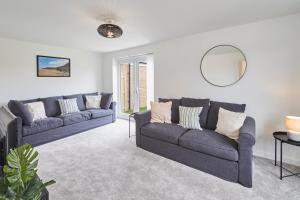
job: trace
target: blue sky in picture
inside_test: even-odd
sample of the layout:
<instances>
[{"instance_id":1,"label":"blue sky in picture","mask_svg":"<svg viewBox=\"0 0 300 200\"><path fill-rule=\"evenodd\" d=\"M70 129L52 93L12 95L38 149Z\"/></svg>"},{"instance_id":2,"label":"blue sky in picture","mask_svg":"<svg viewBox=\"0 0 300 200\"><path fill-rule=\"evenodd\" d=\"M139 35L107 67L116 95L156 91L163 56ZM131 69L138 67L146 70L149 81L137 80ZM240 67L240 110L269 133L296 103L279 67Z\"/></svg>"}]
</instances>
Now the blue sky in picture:
<instances>
[{"instance_id":1,"label":"blue sky in picture","mask_svg":"<svg viewBox=\"0 0 300 200\"><path fill-rule=\"evenodd\" d=\"M70 61L67 59L60 58L44 57L38 57L38 65L40 69L45 68L54 68L62 66L68 63Z\"/></svg>"}]
</instances>

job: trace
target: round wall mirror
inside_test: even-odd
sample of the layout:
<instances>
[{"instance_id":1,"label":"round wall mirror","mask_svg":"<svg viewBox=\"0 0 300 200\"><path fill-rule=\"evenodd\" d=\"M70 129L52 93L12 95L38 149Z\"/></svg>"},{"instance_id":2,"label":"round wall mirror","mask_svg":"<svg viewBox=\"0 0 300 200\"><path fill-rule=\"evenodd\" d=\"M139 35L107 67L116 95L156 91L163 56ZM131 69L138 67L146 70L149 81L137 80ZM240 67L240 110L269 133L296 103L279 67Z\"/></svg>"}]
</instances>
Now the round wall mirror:
<instances>
[{"instance_id":1,"label":"round wall mirror","mask_svg":"<svg viewBox=\"0 0 300 200\"><path fill-rule=\"evenodd\" d=\"M207 82L213 85L221 87L232 85L239 81L244 75L246 71L247 66L247 62L245 57L241 50L231 45L218 45L208 50L204 55L201 61L201 65L200 67L202 75Z\"/></svg>"}]
</instances>

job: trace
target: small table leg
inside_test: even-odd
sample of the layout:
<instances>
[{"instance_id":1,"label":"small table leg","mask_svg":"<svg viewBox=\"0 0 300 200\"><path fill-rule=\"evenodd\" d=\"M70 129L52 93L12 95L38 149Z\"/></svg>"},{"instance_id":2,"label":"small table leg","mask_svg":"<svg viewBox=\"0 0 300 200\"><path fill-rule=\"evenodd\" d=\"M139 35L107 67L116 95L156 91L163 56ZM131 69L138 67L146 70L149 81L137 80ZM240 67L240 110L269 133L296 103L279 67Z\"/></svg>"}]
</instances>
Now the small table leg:
<instances>
[{"instance_id":1,"label":"small table leg","mask_svg":"<svg viewBox=\"0 0 300 200\"><path fill-rule=\"evenodd\" d=\"M283 169L282 162L282 158L283 160L282 155L282 146L283 146L281 141L280 148L280 178L282 181L282 167Z\"/></svg>"},{"instance_id":2,"label":"small table leg","mask_svg":"<svg viewBox=\"0 0 300 200\"><path fill-rule=\"evenodd\" d=\"M130 114L129 117L129 139L130 137L130 123L131 125L130 120Z\"/></svg>"},{"instance_id":3,"label":"small table leg","mask_svg":"<svg viewBox=\"0 0 300 200\"><path fill-rule=\"evenodd\" d=\"M275 137L275 166L277 166L277 139Z\"/></svg>"}]
</instances>

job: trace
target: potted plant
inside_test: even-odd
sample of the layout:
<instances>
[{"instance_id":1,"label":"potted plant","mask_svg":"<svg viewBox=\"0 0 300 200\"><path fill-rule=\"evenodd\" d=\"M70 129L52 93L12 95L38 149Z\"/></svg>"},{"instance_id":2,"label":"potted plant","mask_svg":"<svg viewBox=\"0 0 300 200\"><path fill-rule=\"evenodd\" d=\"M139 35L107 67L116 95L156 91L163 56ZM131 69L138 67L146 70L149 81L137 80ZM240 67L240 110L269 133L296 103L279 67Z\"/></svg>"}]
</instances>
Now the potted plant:
<instances>
[{"instance_id":1,"label":"potted plant","mask_svg":"<svg viewBox=\"0 0 300 200\"><path fill-rule=\"evenodd\" d=\"M37 174L38 158L38 152L33 149L30 144L25 144L15 149L11 149L9 153L6 158L7 164L3 168L4 177L0 177L0 200L41 200L42 191L48 186L55 183L54 179L44 184Z\"/></svg>"}]
</instances>

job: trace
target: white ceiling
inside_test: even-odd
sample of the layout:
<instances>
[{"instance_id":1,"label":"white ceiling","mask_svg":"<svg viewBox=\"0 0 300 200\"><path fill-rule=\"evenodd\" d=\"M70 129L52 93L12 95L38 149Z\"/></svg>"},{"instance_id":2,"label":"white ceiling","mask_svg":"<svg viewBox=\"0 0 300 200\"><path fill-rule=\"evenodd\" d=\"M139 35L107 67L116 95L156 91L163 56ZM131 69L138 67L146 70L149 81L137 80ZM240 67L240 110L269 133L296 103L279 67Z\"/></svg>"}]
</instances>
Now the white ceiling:
<instances>
[{"instance_id":1,"label":"white ceiling","mask_svg":"<svg viewBox=\"0 0 300 200\"><path fill-rule=\"evenodd\" d=\"M186 35L227 27L300 12L300 0L0 0L0 37L4 37L41 43L104 52L108 52L147 44ZM115 39L107 39L98 35L96 29L102 22L103 17L112 11L117 19L117 24L123 28L124 34L121 38Z\"/></svg>"}]
</instances>

